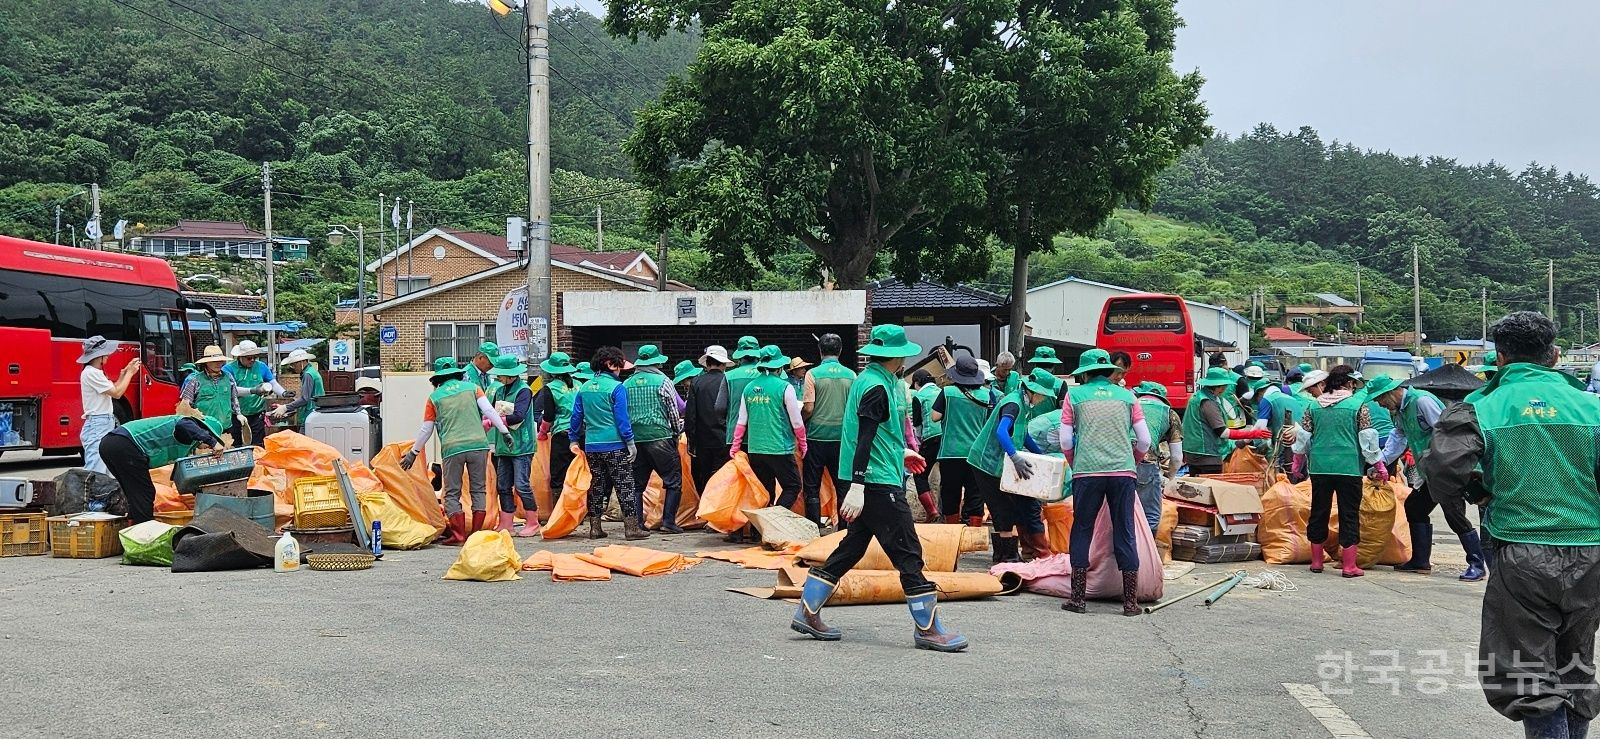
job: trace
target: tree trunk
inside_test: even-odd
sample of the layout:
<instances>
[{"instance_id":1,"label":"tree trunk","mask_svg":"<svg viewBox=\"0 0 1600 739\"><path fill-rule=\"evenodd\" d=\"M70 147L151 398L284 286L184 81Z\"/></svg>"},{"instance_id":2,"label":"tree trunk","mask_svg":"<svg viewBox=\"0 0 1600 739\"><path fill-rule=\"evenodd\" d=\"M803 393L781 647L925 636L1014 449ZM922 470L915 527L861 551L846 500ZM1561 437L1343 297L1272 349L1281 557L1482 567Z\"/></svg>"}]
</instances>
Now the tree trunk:
<instances>
[{"instance_id":1,"label":"tree trunk","mask_svg":"<svg viewBox=\"0 0 1600 739\"><path fill-rule=\"evenodd\" d=\"M1010 326L1008 348L1016 356L1019 368L1025 360L1025 348L1026 300L1028 284L1028 260L1032 250L1031 225L1031 205L1024 205L1019 209L1017 235L1015 241L1012 285Z\"/></svg>"},{"instance_id":2,"label":"tree trunk","mask_svg":"<svg viewBox=\"0 0 1600 739\"><path fill-rule=\"evenodd\" d=\"M877 249L867 237L844 237L838 238L838 243L825 251L817 252L832 273L837 289L857 290L866 288L867 276L874 265Z\"/></svg>"}]
</instances>

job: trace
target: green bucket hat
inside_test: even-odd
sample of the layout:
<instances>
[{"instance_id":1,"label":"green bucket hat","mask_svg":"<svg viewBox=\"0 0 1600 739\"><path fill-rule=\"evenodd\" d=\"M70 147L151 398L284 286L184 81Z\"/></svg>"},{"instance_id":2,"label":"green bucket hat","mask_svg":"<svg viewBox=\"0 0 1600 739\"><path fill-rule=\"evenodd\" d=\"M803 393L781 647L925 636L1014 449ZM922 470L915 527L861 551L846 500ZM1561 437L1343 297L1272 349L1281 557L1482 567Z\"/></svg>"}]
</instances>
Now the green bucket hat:
<instances>
[{"instance_id":1,"label":"green bucket hat","mask_svg":"<svg viewBox=\"0 0 1600 739\"><path fill-rule=\"evenodd\" d=\"M1274 381L1266 377L1250 379L1247 386L1253 391L1258 392L1266 388L1275 384Z\"/></svg>"},{"instance_id":2,"label":"green bucket hat","mask_svg":"<svg viewBox=\"0 0 1600 739\"><path fill-rule=\"evenodd\" d=\"M1053 375L1047 370L1042 368L1035 368L1023 379L1023 385L1030 391L1047 396L1054 397L1060 388L1061 380Z\"/></svg>"},{"instance_id":3,"label":"green bucket hat","mask_svg":"<svg viewBox=\"0 0 1600 739\"><path fill-rule=\"evenodd\" d=\"M759 357L761 346L755 336L743 336L738 339L735 350L732 356L733 360L741 360L747 358L755 358Z\"/></svg>"},{"instance_id":4,"label":"green bucket hat","mask_svg":"<svg viewBox=\"0 0 1600 739\"><path fill-rule=\"evenodd\" d=\"M443 377L453 375L459 376L464 374L465 369L457 366L454 358L448 357L440 357L434 361L432 377Z\"/></svg>"},{"instance_id":5,"label":"green bucket hat","mask_svg":"<svg viewBox=\"0 0 1600 739\"><path fill-rule=\"evenodd\" d=\"M1111 362L1109 352L1102 349L1091 349L1084 352L1080 357L1079 366L1072 372L1074 376L1093 371L1102 370L1116 370L1121 369Z\"/></svg>"},{"instance_id":6,"label":"green bucket hat","mask_svg":"<svg viewBox=\"0 0 1600 739\"><path fill-rule=\"evenodd\" d=\"M664 364L668 361L668 357L662 353L660 349L656 345L649 344L640 346L637 352L637 356L634 362L635 366L650 366Z\"/></svg>"},{"instance_id":7,"label":"green bucket hat","mask_svg":"<svg viewBox=\"0 0 1600 739\"><path fill-rule=\"evenodd\" d=\"M594 373L590 362L579 362L576 366L573 376L580 381L585 382L594 378Z\"/></svg>"},{"instance_id":8,"label":"green bucket hat","mask_svg":"<svg viewBox=\"0 0 1600 739\"><path fill-rule=\"evenodd\" d=\"M859 348L859 353L872 357L890 358L915 356L922 352L922 347L908 340L904 328L894 324L883 324L874 327L871 332L869 343Z\"/></svg>"},{"instance_id":9,"label":"green bucket hat","mask_svg":"<svg viewBox=\"0 0 1600 739\"><path fill-rule=\"evenodd\" d=\"M784 356L780 348L775 345L769 345L762 347L759 351L759 357L758 366L765 369L783 369L787 367L790 361L788 357Z\"/></svg>"},{"instance_id":10,"label":"green bucket hat","mask_svg":"<svg viewBox=\"0 0 1600 739\"><path fill-rule=\"evenodd\" d=\"M1209 368L1198 384L1200 388L1219 387L1232 387L1237 381L1238 377L1229 369L1218 367Z\"/></svg>"},{"instance_id":11,"label":"green bucket hat","mask_svg":"<svg viewBox=\"0 0 1600 739\"><path fill-rule=\"evenodd\" d=\"M538 367L544 372L552 375L569 374L575 372L569 355L563 352L553 352L548 359L541 363Z\"/></svg>"},{"instance_id":12,"label":"green bucket hat","mask_svg":"<svg viewBox=\"0 0 1600 739\"><path fill-rule=\"evenodd\" d=\"M1297 370L1303 375L1311 372L1315 370L1315 367L1309 363L1302 363L1297 366Z\"/></svg>"},{"instance_id":13,"label":"green bucket hat","mask_svg":"<svg viewBox=\"0 0 1600 739\"><path fill-rule=\"evenodd\" d=\"M1140 383L1135 387L1134 392L1136 396L1153 396L1158 397L1165 402L1168 398L1167 390L1164 385L1151 381L1145 381Z\"/></svg>"},{"instance_id":14,"label":"green bucket hat","mask_svg":"<svg viewBox=\"0 0 1600 739\"><path fill-rule=\"evenodd\" d=\"M1483 360L1484 365L1492 367L1497 363L1498 356L1496 349L1485 352Z\"/></svg>"},{"instance_id":15,"label":"green bucket hat","mask_svg":"<svg viewBox=\"0 0 1600 739\"><path fill-rule=\"evenodd\" d=\"M1368 397L1374 400L1383 395L1399 387L1399 383L1395 378L1385 375L1379 375L1368 382L1363 391L1367 393Z\"/></svg>"},{"instance_id":16,"label":"green bucket hat","mask_svg":"<svg viewBox=\"0 0 1600 739\"><path fill-rule=\"evenodd\" d=\"M482 342L478 348L478 352L483 354L492 359L500 356L500 349L496 343L492 342Z\"/></svg>"},{"instance_id":17,"label":"green bucket hat","mask_svg":"<svg viewBox=\"0 0 1600 739\"><path fill-rule=\"evenodd\" d=\"M703 373L703 369L697 366L691 360L682 360L675 366L672 381L674 385L697 376Z\"/></svg>"},{"instance_id":18,"label":"green bucket hat","mask_svg":"<svg viewBox=\"0 0 1600 739\"><path fill-rule=\"evenodd\" d=\"M206 427L216 436L220 439L224 432L224 428L221 422L217 419L210 416L204 416L201 420Z\"/></svg>"},{"instance_id":19,"label":"green bucket hat","mask_svg":"<svg viewBox=\"0 0 1600 739\"><path fill-rule=\"evenodd\" d=\"M1054 348L1047 346L1038 346L1029 362L1033 365L1058 365L1063 363L1058 357Z\"/></svg>"},{"instance_id":20,"label":"green bucket hat","mask_svg":"<svg viewBox=\"0 0 1600 739\"><path fill-rule=\"evenodd\" d=\"M495 377L520 377L526 375L529 368L516 357L509 354L505 354L494 358L493 367L488 374Z\"/></svg>"}]
</instances>

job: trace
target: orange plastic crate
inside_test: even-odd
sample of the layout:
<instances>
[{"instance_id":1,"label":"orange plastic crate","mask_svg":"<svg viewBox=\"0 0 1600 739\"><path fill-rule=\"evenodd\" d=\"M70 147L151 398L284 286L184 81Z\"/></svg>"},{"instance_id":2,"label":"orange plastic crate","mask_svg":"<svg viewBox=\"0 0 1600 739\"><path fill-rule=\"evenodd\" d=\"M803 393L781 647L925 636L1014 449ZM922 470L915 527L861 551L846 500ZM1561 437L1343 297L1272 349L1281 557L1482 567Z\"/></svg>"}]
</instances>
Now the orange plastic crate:
<instances>
[{"instance_id":1,"label":"orange plastic crate","mask_svg":"<svg viewBox=\"0 0 1600 739\"><path fill-rule=\"evenodd\" d=\"M45 513L19 513L15 514L0 514L0 557L45 555L50 552L45 521L46 517Z\"/></svg>"}]
</instances>

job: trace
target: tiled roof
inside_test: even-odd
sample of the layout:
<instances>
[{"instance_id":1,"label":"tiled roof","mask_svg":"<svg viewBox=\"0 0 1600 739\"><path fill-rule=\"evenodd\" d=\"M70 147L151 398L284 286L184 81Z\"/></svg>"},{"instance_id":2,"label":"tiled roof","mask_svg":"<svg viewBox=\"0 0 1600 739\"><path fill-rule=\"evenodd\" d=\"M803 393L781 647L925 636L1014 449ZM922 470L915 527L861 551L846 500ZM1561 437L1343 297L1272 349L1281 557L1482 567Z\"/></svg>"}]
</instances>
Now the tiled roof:
<instances>
[{"instance_id":1,"label":"tiled roof","mask_svg":"<svg viewBox=\"0 0 1600 739\"><path fill-rule=\"evenodd\" d=\"M515 258L518 256L507 249L506 236L472 231L440 229L447 233L503 260Z\"/></svg>"},{"instance_id":2,"label":"tiled roof","mask_svg":"<svg viewBox=\"0 0 1600 739\"><path fill-rule=\"evenodd\" d=\"M179 219L175 226L167 229L145 234L146 237L204 238L245 240L265 238L265 234L251 228L240 222Z\"/></svg>"},{"instance_id":3,"label":"tiled roof","mask_svg":"<svg viewBox=\"0 0 1600 739\"><path fill-rule=\"evenodd\" d=\"M1314 296L1321 301L1335 307L1356 307L1356 304L1336 294L1330 293L1315 293Z\"/></svg>"},{"instance_id":4,"label":"tiled roof","mask_svg":"<svg viewBox=\"0 0 1600 739\"><path fill-rule=\"evenodd\" d=\"M961 285L949 286L927 281L918 281L910 285L892 277L869 284L872 310L888 309L961 308L996 308L1010 305L1009 298L990 292Z\"/></svg>"},{"instance_id":5,"label":"tiled roof","mask_svg":"<svg viewBox=\"0 0 1600 739\"><path fill-rule=\"evenodd\" d=\"M264 298L260 296L241 295L222 293L198 292L184 292L185 297L208 304L220 311L260 312L264 310Z\"/></svg>"},{"instance_id":6,"label":"tiled roof","mask_svg":"<svg viewBox=\"0 0 1600 739\"><path fill-rule=\"evenodd\" d=\"M1270 342L1305 341L1314 341L1313 337L1287 328L1273 327L1269 327L1264 329L1265 338Z\"/></svg>"}]
</instances>

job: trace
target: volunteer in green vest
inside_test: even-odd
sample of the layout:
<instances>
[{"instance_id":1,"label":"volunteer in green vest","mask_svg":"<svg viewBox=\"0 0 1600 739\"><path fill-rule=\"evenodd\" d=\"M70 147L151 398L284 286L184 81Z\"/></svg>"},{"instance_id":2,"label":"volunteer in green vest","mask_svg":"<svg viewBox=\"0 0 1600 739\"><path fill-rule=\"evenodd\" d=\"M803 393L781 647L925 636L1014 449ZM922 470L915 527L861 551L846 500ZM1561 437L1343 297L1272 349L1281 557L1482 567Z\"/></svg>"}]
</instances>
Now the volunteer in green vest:
<instances>
[{"instance_id":1,"label":"volunteer in green vest","mask_svg":"<svg viewBox=\"0 0 1600 739\"><path fill-rule=\"evenodd\" d=\"M521 500L524 511L524 526L513 534L518 537L533 537L541 534L536 500L530 484L532 461L537 449L538 415L533 402L533 393L524 378L529 368L515 356L504 354L495 358L489 374L496 382L492 397L494 409L510 432L510 436L496 439L492 457L495 470L500 513L497 529L509 533L513 531L517 498Z\"/></svg>"},{"instance_id":2,"label":"volunteer in green vest","mask_svg":"<svg viewBox=\"0 0 1600 739\"><path fill-rule=\"evenodd\" d=\"M314 357L304 349L296 349L280 361L280 366L300 374L300 389L294 400L287 404L278 404L268 414L269 418L281 420L294 413L294 425L303 431L305 422L314 409L315 399L321 397L325 391L322 377L316 366Z\"/></svg>"},{"instance_id":3,"label":"volunteer in green vest","mask_svg":"<svg viewBox=\"0 0 1600 739\"><path fill-rule=\"evenodd\" d=\"M1357 546L1360 541L1360 510L1364 475L1378 482L1387 482L1389 476L1364 397L1354 391L1353 367L1339 364L1327 372L1326 380L1317 381L1317 371L1307 375L1308 382L1322 385L1323 389L1303 414L1293 447L1294 457L1291 479L1302 479L1309 473L1313 493L1306 534L1312 548L1311 573L1323 572L1329 518L1334 498L1338 501L1339 537L1344 577L1359 577L1365 574L1357 565Z\"/></svg>"},{"instance_id":4,"label":"volunteer in green vest","mask_svg":"<svg viewBox=\"0 0 1600 739\"><path fill-rule=\"evenodd\" d=\"M836 494L847 487L849 478L841 472L840 445L844 412L850 391L858 375L855 371L842 365L839 358L843 351L843 340L838 334L826 333L818 339L818 348L821 361L807 373L801 397L802 413L806 421L807 452L804 456L802 488L809 508L814 500L819 508L821 485L825 474L830 476Z\"/></svg>"},{"instance_id":5,"label":"volunteer in green vest","mask_svg":"<svg viewBox=\"0 0 1600 739\"><path fill-rule=\"evenodd\" d=\"M1430 392L1414 388L1402 387L1391 377L1379 376L1365 388L1370 395L1392 413L1398 423L1383 444L1383 458L1391 470L1409 450L1414 461L1406 465L1406 473L1413 492L1405 499L1404 510L1410 533L1413 554L1408 562L1395 566L1396 571L1430 574L1433 530L1431 514L1438 505L1433 499L1422 466L1432 440L1434 429L1444 411L1444 403ZM1451 530L1458 536L1466 555L1467 569L1458 579L1465 581L1480 581L1487 576L1484 553L1479 533L1467 515L1465 502L1457 498L1444 504L1444 516Z\"/></svg>"},{"instance_id":6,"label":"volunteer in green vest","mask_svg":"<svg viewBox=\"0 0 1600 739\"><path fill-rule=\"evenodd\" d=\"M1030 368L1042 368L1054 374L1057 368L1062 362L1058 357L1054 348L1049 346L1038 346L1029 360Z\"/></svg>"},{"instance_id":7,"label":"volunteer in green vest","mask_svg":"<svg viewBox=\"0 0 1600 739\"><path fill-rule=\"evenodd\" d=\"M120 486L127 504L129 522L136 525L153 519L156 491L150 476L150 471L173 463L198 451L210 451L220 456L225 449L222 424L217 418L168 415L131 421L114 429L102 438L99 448L100 457Z\"/></svg>"},{"instance_id":8,"label":"volunteer in green vest","mask_svg":"<svg viewBox=\"0 0 1600 739\"><path fill-rule=\"evenodd\" d=\"M477 386L487 394L491 392L495 383L490 372L494 366L494 360L500 356L499 346L493 342L483 342L478 346L478 351L464 368L466 381Z\"/></svg>"},{"instance_id":9,"label":"volunteer in green vest","mask_svg":"<svg viewBox=\"0 0 1600 739\"><path fill-rule=\"evenodd\" d=\"M1008 351L1002 351L997 356L992 368L993 377L992 385L997 394L1004 395L1021 391L1023 378L1021 374L1015 368L1016 360L1015 355Z\"/></svg>"},{"instance_id":10,"label":"volunteer in green vest","mask_svg":"<svg viewBox=\"0 0 1600 739\"><path fill-rule=\"evenodd\" d=\"M248 340L242 340L230 351L233 361L224 366L223 370L235 379L240 414L245 418L242 424L236 424L233 434L236 440L246 438L246 432L252 444L262 444L266 434L266 398L286 395L286 389L278 383L272 369L259 358L267 354L267 350Z\"/></svg>"},{"instance_id":11,"label":"volunteer in green vest","mask_svg":"<svg viewBox=\"0 0 1600 739\"><path fill-rule=\"evenodd\" d=\"M841 464L848 465L850 484L841 501L840 516L849 521L847 533L825 563L810 570L790 626L794 630L821 640L840 640L841 632L824 624L819 613L841 578L861 560L874 537L896 568L914 623L915 647L945 652L961 651L969 645L965 637L945 629L938 614L936 588L924 575L922 550L905 492L904 481L908 468L914 474L927 463L908 446L910 419L906 387L898 377L906 358L920 355L921 347L907 339L903 327L885 324L873 328L870 341L858 351L870 360L851 388L843 416Z\"/></svg>"},{"instance_id":12,"label":"volunteer in green vest","mask_svg":"<svg viewBox=\"0 0 1600 739\"><path fill-rule=\"evenodd\" d=\"M185 408L192 409L202 415L221 420L237 428L242 417L240 411L240 402L236 393L237 386L233 376L223 371L223 367L229 360L218 345L209 345L204 349L201 357L193 361L199 371L190 374L184 381L180 389L179 414L185 414ZM235 446L249 446L252 440L234 437L231 443Z\"/></svg>"},{"instance_id":13,"label":"volunteer in green vest","mask_svg":"<svg viewBox=\"0 0 1600 739\"><path fill-rule=\"evenodd\" d=\"M461 545L471 533L482 530L486 513L486 479L490 446L484 432L485 418L500 433L499 440L509 447L514 446L515 440L485 393L475 385L463 379L464 369L456 366L453 358L443 357L436 360L430 382L435 387L424 406L424 418L412 448L400 459L401 468L409 470L437 430L440 445L442 496L447 515L449 536L444 545ZM463 472L466 476L473 513L469 529L461 504Z\"/></svg>"},{"instance_id":14,"label":"volunteer in green vest","mask_svg":"<svg viewBox=\"0 0 1600 739\"><path fill-rule=\"evenodd\" d=\"M944 374L951 384L943 388L931 404L931 418L941 425L943 431L937 455L940 472L940 510L944 513L944 523L961 523L964 518L967 526L977 528L983 525L984 503L973 468L967 459L977 442L997 396L987 384L977 360L968 354L957 358Z\"/></svg>"},{"instance_id":15,"label":"volunteer in green vest","mask_svg":"<svg viewBox=\"0 0 1600 739\"><path fill-rule=\"evenodd\" d=\"M570 449L570 420L577 384L574 380L575 369L567 353L556 351L538 366L544 377L544 384L533 402L538 411L539 423L537 441L551 445L547 484L553 503L562 494L568 470L575 457Z\"/></svg>"},{"instance_id":16,"label":"volunteer in green vest","mask_svg":"<svg viewBox=\"0 0 1600 739\"><path fill-rule=\"evenodd\" d=\"M1353 375L1355 393L1363 398L1372 419L1372 424L1381 444L1395 428L1395 423L1388 408L1377 402L1376 396L1368 391L1368 380L1358 370Z\"/></svg>"},{"instance_id":17,"label":"volunteer in green vest","mask_svg":"<svg viewBox=\"0 0 1600 739\"><path fill-rule=\"evenodd\" d=\"M1146 381L1138 384L1133 391L1138 400L1153 443L1148 452L1140 457L1137 470L1137 496L1146 521L1153 533L1158 529L1161 516L1165 482L1184 466L1183 436L1182 423L1178 415L1168 404L1166 387L1158 382Z\"/></svg>"},{"instance_id":18,"label":"volunteer in green vest","mask_svg":"<svg viewBox=\"0 0 1600 739\"><path fill-rule=\"evenodd\" d=\"M1183 415L1182 436L1189 442L1185 448L1187 462L1191 475L1220 474L1224 459L1232 450L1236 441L1248 441L1271 438L1271 433L1265 429L1249 428L1232 395L1238 377L1226 368L1211 367L1198 383L1197 391L1191 395Z\"/></svg>"},{"instance_id":19,"label":"volunteer in green vest","mask_svg":"<svg viewBox=\"0 0 1600 739\"><path fill-rule=\"evenodd\" d=\"M1257 407L1255 428L1267 430L1270 434L1269 440L1277 451L1276 463L1287 468L1292 462L1291 448L1294 435L1293 429L1306 409L1306 402L1297 396L1284 392L1279 385L1268 378L1264 377L1252 381L1251 386L1256 395ZM1286 427L1290 431L1285 434Z\"/></svg>"},{"instance_id":20,"label":"volunteer in green vest","mask_svg":"<svg viewBox=\"0 0 1600 739\"><path fill-rule=\"evenodd\" d=\"M935 502L935 494L931 482L931 474L937 462L940 447L942 443L942 422L933 419L932 405L942 390L927 370L918 370L912 375L913 401L912 408L913 424L919 439L919 451L929 462L924 471L914 476L917 493L924 512L923 523L934 523L940 521L940 510Z\"/></svg>"},{"instance_id":21,"label":"volunteer in green vest","mask_svg":"<svg viewBox=\"0 0 1600 739\"><path fill-rule=\"evenodd\" d=\"M1137 598L1139 559L1135 543L1135 506L1138 471L1137 460L1144 457L1152 448L1152 435L1141 404L1132 392L1113 383L1112 377L1118 370L1104 349L1091 349L1080 355L1080 365L1072 372L1080 384L1072 390L1060 418L1059 441L1071 467L1074 519L1071 531L1070 555L1072 567L1071 592L1062 609L1084 614L1089 560L1096 522L1102 506L1109 506L1114 556L1122 581L1123 616L1142 614Z\"/></svg>"},{"instance_id":22,"label":"volunteer in green vest","mask_svg":"<svg viewBox=\"0 0 1600 739\"><path fill-rule=\"evenodd\" d=\"M1038 556L1048 556L1051 552L1040 515L1041 502L1037 499L1001 491L1000 484L1006 458L1011 459L1019 479L1031 478L1032 468L1026 460L1018 456L1019 447L1035 453L1043 453L1027 432L1028 422L1040 412L1048 411L1043 404L1056 397L1058 381L1046 370L1036 368L1022 383L1022 389L1005 395L997 401L973 443L967 458L977 485L989 510L992 528L991 539L993 563L1020 561L1019 536L1027 539L1029 545Z\"/></svg>"},{"instance_id":23,"label":"volunteer in green vest","mask_svg":"<svg viewBox=\"0 0 1600 739\"><path fill-rule=\"evenodd\" d=\"M602 346L596 352L591 363L596 374L580 385L573 406L571 420L571 450L575 455L581 451L590 466L591 483L588 493L588 515L591 539L606 538L602 519L613 491L618 496L627 540L640 540L651 536L642 527L641 487L634 478L633 466L638 457L627 390L617 378L627 363L620 349L613 346Z\"/></svg>"},{"instance_id":24,"label":"volunteer in green vest","mask_svg":"<svg viewBox=\"0 0 1600 739\"><path fill-rule=\"evenodd\" d=\"M1305 376L1310 374L1315 371L1315 367L1308 363L1301 363L1289 371L1286 378L1287 386L1287 392L1292 395L1301 396L1305 385Z\"/></svg>"},{"instance_id":25,"label":"volunteer in green vest","mask_svg":"<svg viewBox=\"0 0 1600 739\"><path fill-rule=\"evenodd\" d=\"M765 371L745 384L734 423L735 432L729 455L734 457L742 450L746 452L750 466L758 481L776 496L774 505L788 509L802 493L800 468L795 456L797 451L803 457L808 452L806 428L799 400L784 374L790 360L775 346L769 345L760 350L758 366ZM806 495L804 507L806 519L820 526L820 499Z\"/></svg>"},{"instance_id":26,"label":"volunteer in green vest","mask_svg":"<svg viewBox=\"0 0 1600 739\"><path fill-rule=\"evenodd\" d=\"M737 342L732 358L738 365L726 371L725 378L727 383L730 403L727 426L725 432L727 444L732 444L736 425L733 421L737 413L737 405L742 397L746 385L763 372L759 366L761 350L761 346L754 336L743 336Z\"/></svg>"},{"instance_id":27,"label":"volunteer in green vest","mask_svg":"<svg viewBox=\"0 0 1600 739\"><path fill-rule=\"evenodd\" d=\"M657 529L669 533L683 533L676 523L682 496L682 463L679 455L678 438L683 429L680 411L683 403L674 385L660 369L669 360L657 346L648 344L639 347L634 363L635 371L624 383L637 451L633 464L633 478L642 490L646 486L653 472L661 478L664 492L662 517ZM644 527L643 508L641 504L639 525Z\"/></svg>"},{"instance_id":28,"label":"volunteer in green vest","mask_svg":"<svg viewBox=\"0 0 1600 739\"><path fill-rule=\"evenodd\" d=\"M697 366L690 360L681 360L674 367L672 383L678 393L680 400L678 409L681 415L687 407L687 399L693 379L703 373L703 369Z\"/></svg>"},{"instance_id":29,"label":"volunteer in green vest","mask_svg":"<svg viewBox=\"0 0 1600 739\"><path fill-rule=\"evenodd\" d=\"M1600 691L1595 682L1594 645L1600 620L1600 465L1600 398L1584 392L1582 383L1552 367L1557 355L1555 325L1542 314L1524 310L1504 317L1489 328L1497 350L1497 373L1487 384L1441 414L1422 465L1432 496L1443 505L1462 501L1480 504L1484 526L1490 533L1493 565L1483 598L1481 633L1478 641L1480 681L1489 705L1507 718L1523 723L1526 737L1583 737L1600 708Z\"/></svg>"}]
</instances>

